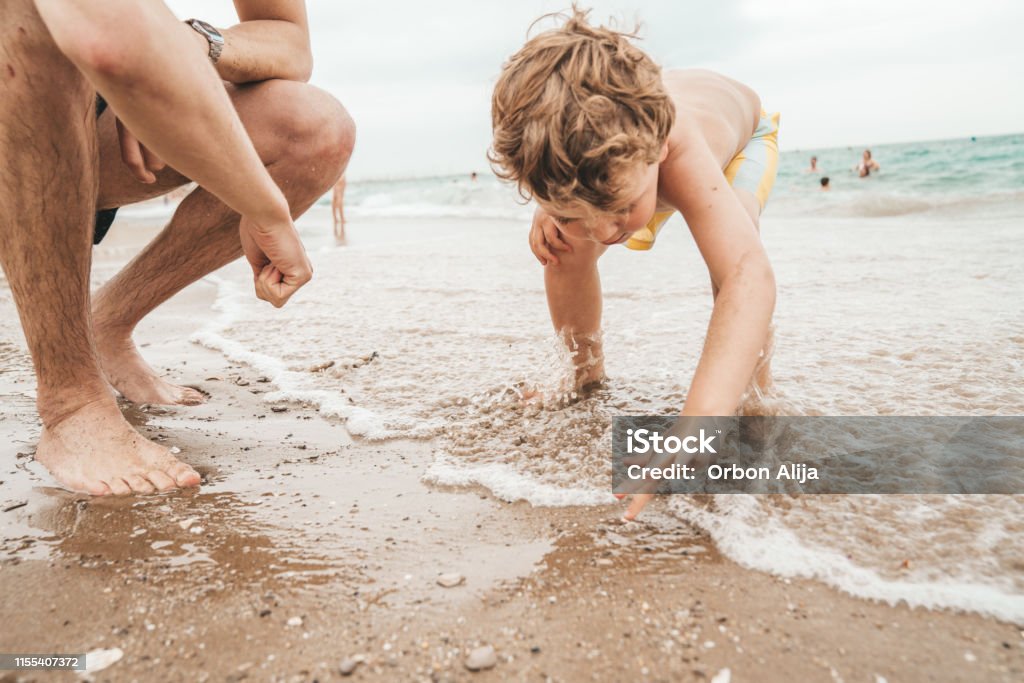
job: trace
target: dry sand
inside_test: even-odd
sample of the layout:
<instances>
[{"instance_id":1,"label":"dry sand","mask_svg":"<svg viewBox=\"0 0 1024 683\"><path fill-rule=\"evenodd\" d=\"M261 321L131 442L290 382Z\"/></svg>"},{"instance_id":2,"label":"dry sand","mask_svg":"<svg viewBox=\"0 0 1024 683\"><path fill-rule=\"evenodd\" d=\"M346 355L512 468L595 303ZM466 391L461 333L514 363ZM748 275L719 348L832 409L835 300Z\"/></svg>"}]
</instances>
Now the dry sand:
<instances>
[{"instance_id":1,"label":"dry sand","mask_svg":"<svg viewBox=\"0 0 1024 683\"><path fill-rule=\"evenodd\" d=\"M440 680L865 681L1018 681L1024 679L1024 630L974 615L907 609L858 600L811 581L785 580L748 570L722 558L698 531L668 535L642 523L622 525L617 508L536 509L495 499L482 490L444 490L420 482L432 456L430 442L354 442L341 426L297 405L273 406L261 400L268 387L256 374L186 340L207 314L214 290L202 282L165 305L140 328L137 338L154 366L211 394L209 404L195 408L123 407L143 434L175 448L205 476L200 490L137 498L91 499L57 490L31 456L39 430L24 372L12 372L23 351L0 348L0 569L0 653L73 653L119 647L124 657L92 678L115 681L341 680L341 663L357 664L352 680ZM492 645L497 664L474 674L464 666L471 649ZM75 673L0 672L0 680L81 680ZM98 249L97 258L124 259L148 231L140 230L125 244ZM451 572L465 577L456 587L439 586L438 577Z\"/></svg>"}]
</instances>

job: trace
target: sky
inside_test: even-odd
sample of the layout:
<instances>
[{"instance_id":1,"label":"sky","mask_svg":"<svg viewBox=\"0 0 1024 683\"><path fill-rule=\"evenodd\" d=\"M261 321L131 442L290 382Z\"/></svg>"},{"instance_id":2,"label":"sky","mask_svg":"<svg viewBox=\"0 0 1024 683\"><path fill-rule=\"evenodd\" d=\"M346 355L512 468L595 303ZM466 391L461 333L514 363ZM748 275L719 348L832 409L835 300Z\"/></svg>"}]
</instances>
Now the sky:
<instances>
[{"instance_id":1,"label":"sky","mask_svg":"<svg viewBox=\"0 0 1024 683\"><path fill-rule=\"evenodd\" d=\"M1024 18L1024 3L1013 0L604 0L590 3L592 22L642 26L640 46L665 68L709 68L746 83L759 94L766 109L781 112L780 147L791 150L1024 132L1024 42L1018 37ZM307 0L315 65L311 83L336 95L357 121L357 146L347 174L353 179L406 177L488 170L485 154L490 142L490 94L504 61L523 44L532 21L544 14L565 9L571 0L393 0L377 3L342 0ZM168 5L181 19L196 17L223 28L238 22L230 0L169 0Z\"/></svg>"}]
</instances>

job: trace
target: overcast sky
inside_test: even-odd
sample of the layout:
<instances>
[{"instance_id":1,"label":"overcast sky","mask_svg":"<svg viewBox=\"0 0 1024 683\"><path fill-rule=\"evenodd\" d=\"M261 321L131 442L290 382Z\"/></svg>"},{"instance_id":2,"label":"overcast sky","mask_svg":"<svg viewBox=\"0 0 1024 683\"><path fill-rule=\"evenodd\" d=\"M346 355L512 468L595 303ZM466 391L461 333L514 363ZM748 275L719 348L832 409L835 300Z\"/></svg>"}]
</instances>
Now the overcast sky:
<instances>
[{"instance_id":1,"label":"overcast sky","mask_svg":"<svg viewBox=\"0 0 1024 683\"><path fill-rule=\"evenodd\" d=\"M642 24L642 47L666 68L702 67L717 70L755 88L767 109L782 112L780 146L785 149L885 143L1024 131L1024 41L1020 40L1024 3L1013 0L606 0L590 3L592 20L606 22L609 17ZM564 9L571 0L392 0L378 3L341 0L308 0L315 65L312 82L336 95L350 111L358 125L357 149L348 172L351 178L396 177L486 170L485 152L490 140L490 93L503 61L521 45L531 22L544 13ZM221 27L237 22L230 0L170 0L168 4L182 18L199 17Z\"/></svg>"}]
</instances>

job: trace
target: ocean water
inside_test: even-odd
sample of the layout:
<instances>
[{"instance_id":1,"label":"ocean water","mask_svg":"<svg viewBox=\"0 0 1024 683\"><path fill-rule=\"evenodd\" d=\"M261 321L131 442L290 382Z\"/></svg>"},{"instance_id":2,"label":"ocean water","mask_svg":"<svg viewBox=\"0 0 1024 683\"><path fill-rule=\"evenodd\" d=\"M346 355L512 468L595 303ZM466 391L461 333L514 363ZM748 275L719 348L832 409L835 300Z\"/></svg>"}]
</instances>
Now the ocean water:
<instances>
[{"instance_id":1,"label":"ocean water","mask_svg":"<svg viewBox=\"0 0 1024 683\"><path fill-rule=\"evenodd\" d=\"M620 510L610 491L610 426L612 415L678 413L698 357L712 308L707 272L680 217L673 218L650 253L612 248L602 260L607 384L583 397L566 391L570 359L553 334L546 310L541 268L526 245L531 208L517 203L514 190L484 175L474 182L468 176L350 183L347 244L334 244L325 208L317 207L299 223L317 270L314 282L280 312L254 300L247 268L238 263L218 273L218 314L193 340L258 368L277 387L267 401L302 401L347 424L350 431L366 439L432 439L437 451L427 480L455 486L484 486L502 498L543 506L603 505ZM1024 415L1024 274L1024 135L875 147L883 171L861 181L853 171L860 149L810 150L783 153L776 191L762 218L762 234L779 282L773 369L778 390L760 409L800 415ZM723 553L746 566L781 575L813 578L859 596L932 608L961 608L1024 624L1024 496L908 496L725 496L661 499L645 517L667 531L687 522L707 530ZM830 175L835 190L821 193L816 177L802 172L813 152ZM540 389L546 400L521 401L524 389Z\"/></svg>"},{"instance_id":2,"label":"ocean water","mask_svg":"<svg viewBox=\"0 0 1024 683\"><path fill-rule=\"evenodd\" d=\"M785 127L780 132L783 151L780 160L779 175L773 191L767 216L789 216L878 217L929 214L969 213L983 209L987 216L1020 217L1016 210L1024 199L1024 138L1023 134L873 146L873 157L882 164L881 171L861 180L854 169L860 160L863 147L795 150L785 150ZM454 217L523 219L532 215L532 206L517 203L515 189L484 172L472 183L468 175L351 182L346 193L346 209L352 218L381 217ZM810 156L818 156L819 174L807 174ZM820 192L819 177L829 176L832 189L829 193ZM329 196L320 203L329 205Z\"/></svg>"}]
</instances>

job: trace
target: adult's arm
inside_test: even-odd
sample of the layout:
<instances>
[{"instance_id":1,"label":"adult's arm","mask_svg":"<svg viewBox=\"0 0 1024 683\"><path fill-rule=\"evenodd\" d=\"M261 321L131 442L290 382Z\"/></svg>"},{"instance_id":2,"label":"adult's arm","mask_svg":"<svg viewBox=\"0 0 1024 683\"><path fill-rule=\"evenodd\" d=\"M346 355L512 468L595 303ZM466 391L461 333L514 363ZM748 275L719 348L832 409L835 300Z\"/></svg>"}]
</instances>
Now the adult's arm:
<instances>
[{"instance_id":1,"label":"adult's arm","mask_svg":"<svg viewBox=\"0 0 1024 683\"><path fill-rule=\"evenodd\" d=\"M59 49L77 66L141 143L184 175L203 186L241 215L251 235L276 270L273 292L257 283L258 294L279 306L311 277L311 268L293 225L287 200L264 167L208 58L192 43L194 31L176 19L160 0L36 0L37 8Z\"/></svg>"},{"instance_id":2,"label":"adult's arm","mask_svg":"<svg viewBox=\"0 0 1024 683\"><path fill-rule=\"evenodd\" d=\"M310 79L313 64L306 11L305 0L235 0L234 4L240 20L240 24L220 29L226 43L215 68L223 80L238 84L266 80L273 78L304 82ZM194 31L196 39L208 48L206 39Z\"/></svg>"}]
</instances>

